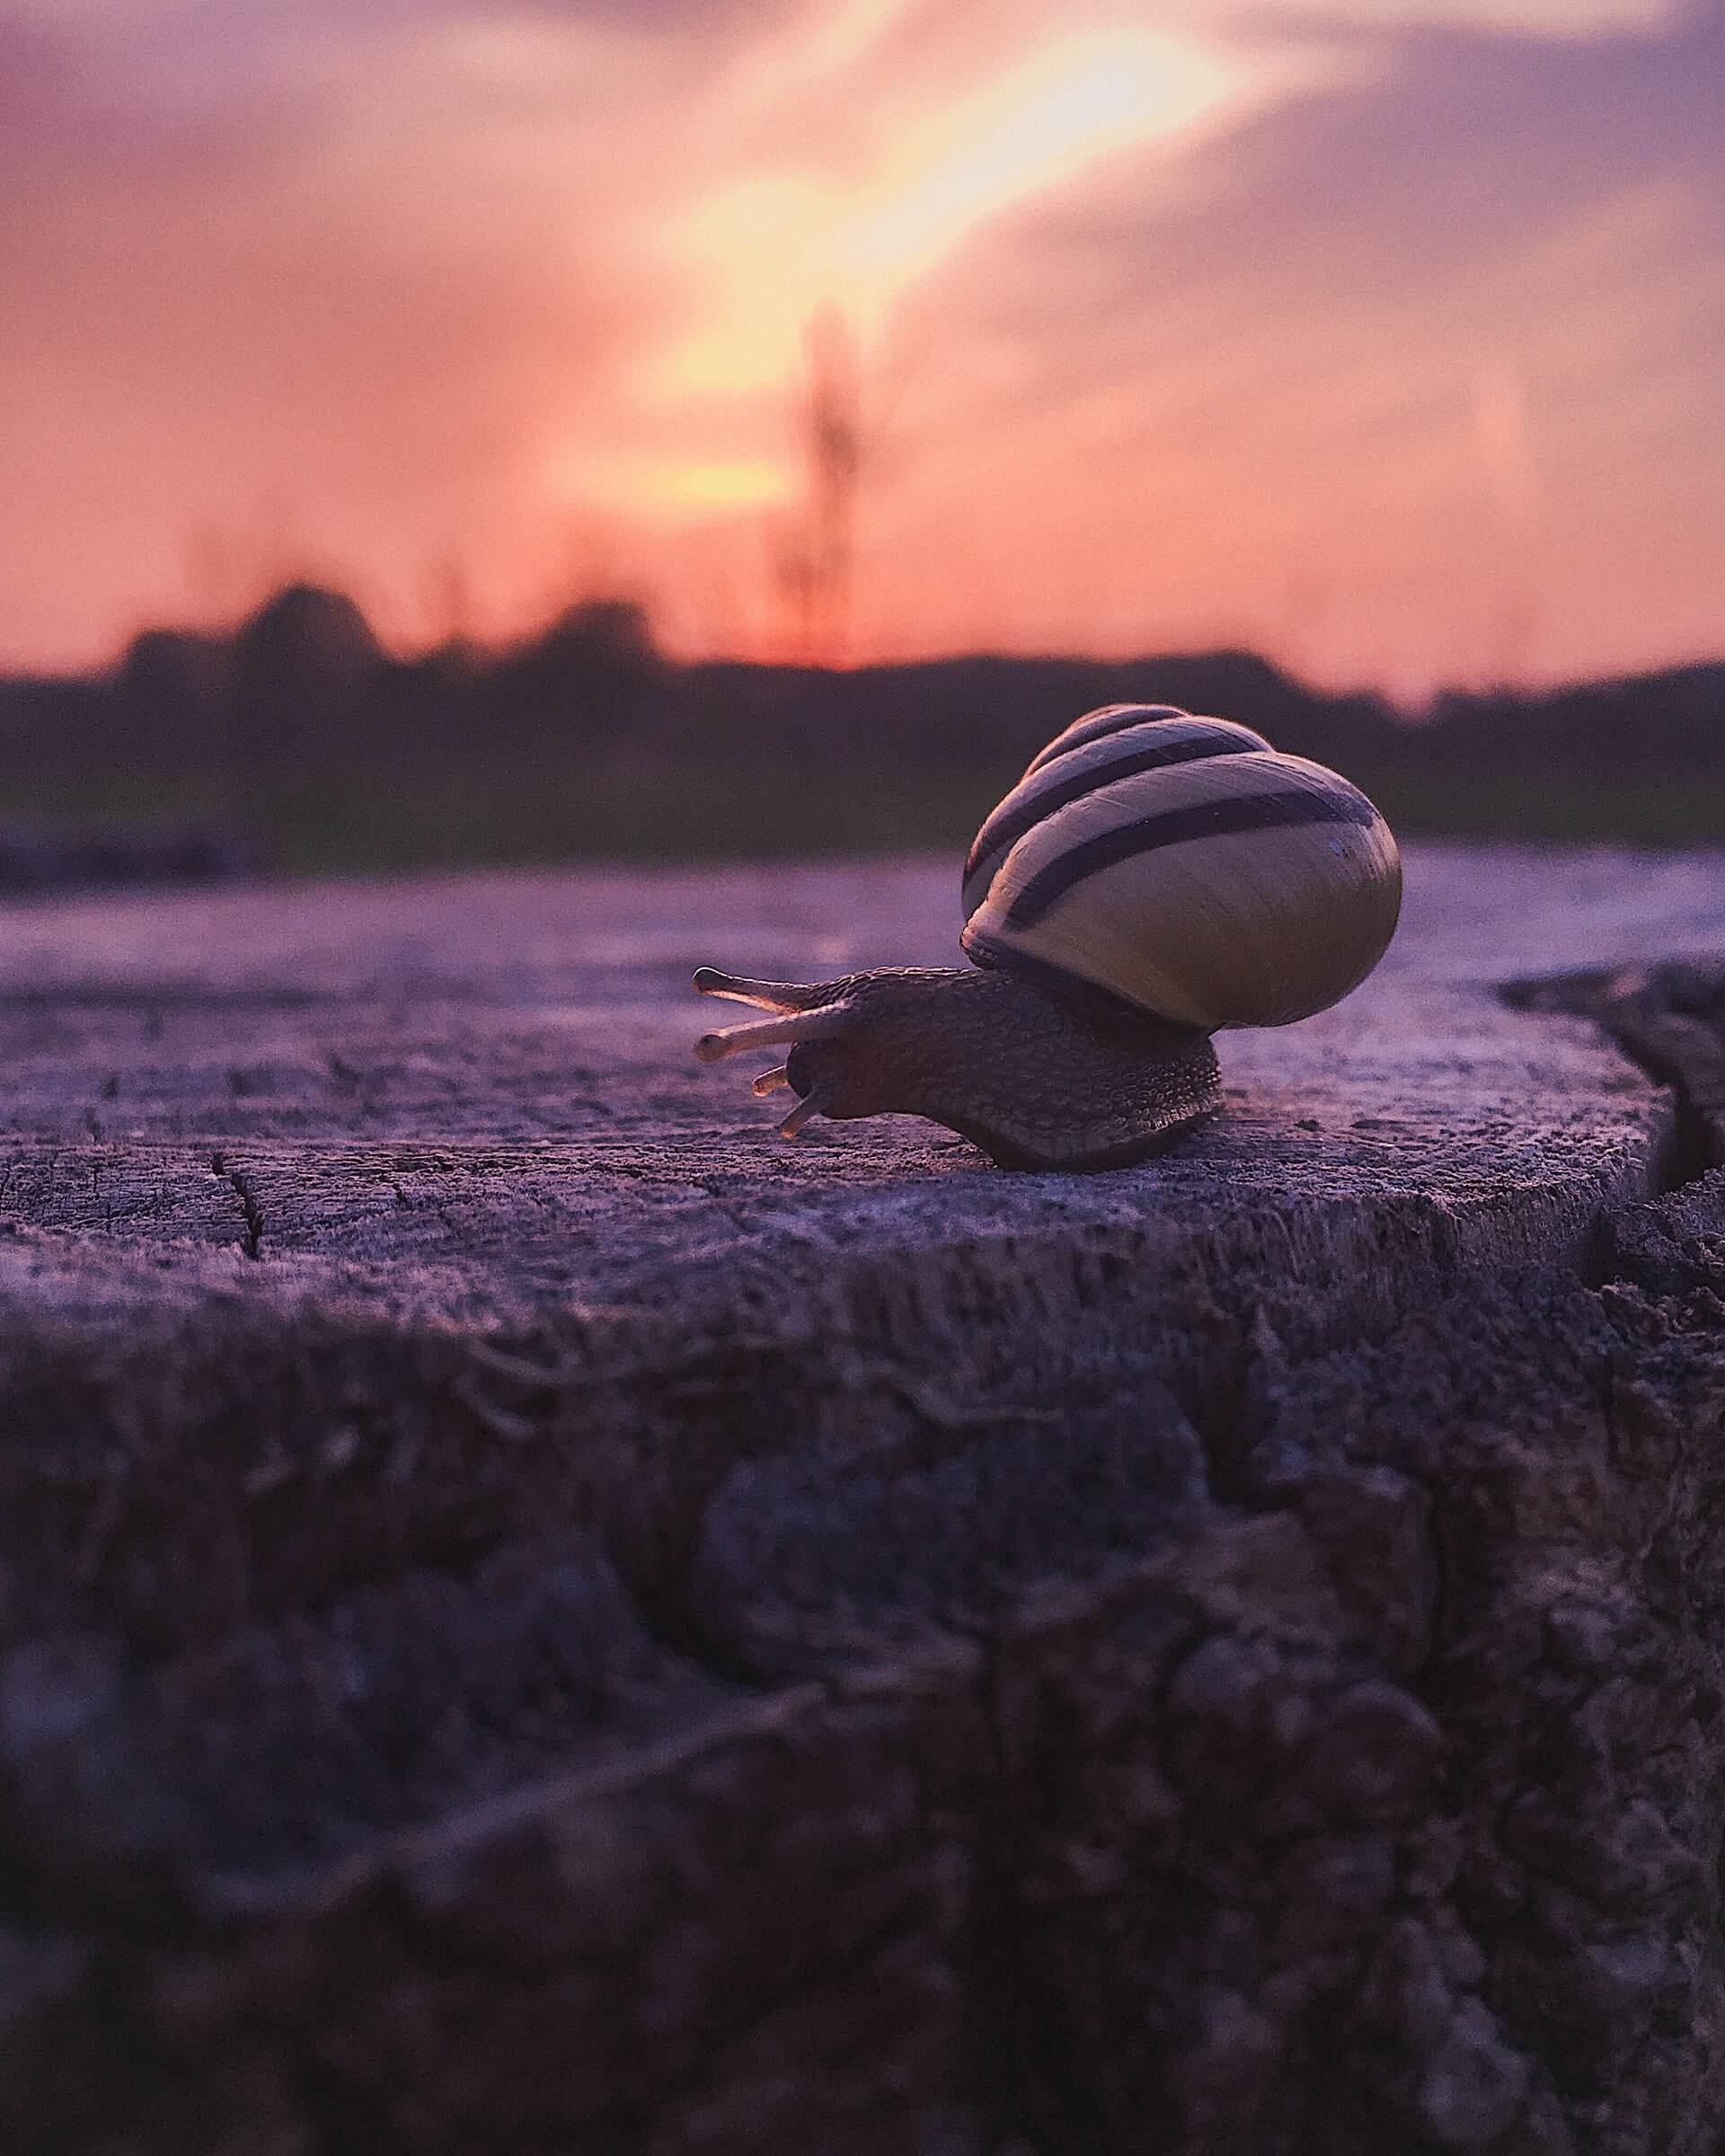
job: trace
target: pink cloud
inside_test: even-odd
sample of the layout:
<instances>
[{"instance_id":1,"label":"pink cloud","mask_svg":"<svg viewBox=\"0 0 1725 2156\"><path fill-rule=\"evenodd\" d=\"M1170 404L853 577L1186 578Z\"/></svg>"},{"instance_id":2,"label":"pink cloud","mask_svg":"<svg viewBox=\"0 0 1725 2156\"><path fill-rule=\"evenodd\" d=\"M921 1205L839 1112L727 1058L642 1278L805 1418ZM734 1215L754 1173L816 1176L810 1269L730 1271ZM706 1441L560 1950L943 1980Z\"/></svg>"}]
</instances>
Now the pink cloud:
<instances>
[{"instance_id":1,"label":"pink cloud","mask_svg":"<svg viewBox=\"0 0 1725 2156\"><path fill-rule=\"evenodd\" d=\"M772 9L603 0L315 0L210 10L156 0L127 15L60 0L54 35L0 14L0 454L10 480L0 537L0 661L86 661L140 619L182 614L279 567L340 570L396 631L412 632L427 575L458 561L498 626L542 605L573 550L663 594L670 630L688 644L757 636L768 608L763 513L700 509L796 464L787 396L804 307L848 292L821 251L864 207L916 192L893 164L924 138L951 163L998 119L998 84L1070 36L1137 33L1145 8L1092 0L1057 27L1028 0L792 0ZM1725 487L1714 380L1725 313L1725 16L1713 5L1672 23L1637 0L1601 0L1598 34L1550 39L1513 29L1517 0L1430 0L1339 10L1190 4L1161 16L1258 84L1251 110L1219 106L1204 131L1074 161L951 219L909 289L881 282L864 387L872 424L856 626L869 649L1145 647L1222 636L1263 641L1324 674L1374 674L1409 687L1508 665L1559 673L1725 648L1715 565Z\"/></svg>"},{"instance_id":2,"label":"pink cloud","mask_svg":"<svg viewBox=\"0 0 1725 2156\"><path fill-rule=\"evenodd\" d=\"M997 225L926 285L903 330L919 355L915 441L927 470L889 505L875 560L882 622L900 605L894 565L986 527L1001 605L994 635L1010 644L1090 640L1137 649L1231 627L1327 673L1373 673L1410 687L1511 665L1561 674L1725 647L1725 615L1705 532L1725 527L1725 438L1716 423L1716 355L1725 336L1725 39L1714 13L1675 37L1623 36L1560 45L1522 37L1420 31L1376 40L1368 70L1283 102L1191 154L1172 188L1156 161L1127 155ZM1482 438L1481 380L1511 385L1515 508L1507 511L1504 441ZM989 355L987 439L971 427L977 353Z\"/></svg>"}]
</instances>

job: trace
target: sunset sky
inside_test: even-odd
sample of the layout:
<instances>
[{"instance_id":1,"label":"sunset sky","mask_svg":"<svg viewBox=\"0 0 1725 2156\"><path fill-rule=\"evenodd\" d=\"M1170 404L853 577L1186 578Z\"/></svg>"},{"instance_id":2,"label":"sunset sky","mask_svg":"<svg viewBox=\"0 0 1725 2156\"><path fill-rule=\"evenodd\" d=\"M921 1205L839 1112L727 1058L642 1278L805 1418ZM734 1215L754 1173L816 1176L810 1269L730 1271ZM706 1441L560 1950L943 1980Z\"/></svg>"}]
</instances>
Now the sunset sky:
<instances>
[{"instance_id":1,"label":"sunset sky","mask_svg":"<svg viewBox=\"0 0 1725 2156\"><path fill-rule=\"evenodd\" d=\"M394 640L513 633L583 590L639 593L676 651L782 649L785 604L773 577L805 485L794 414L806 323L838 307L855 338L863 428L850 657L988 649L1119 652L1245 642L1324 682L1376 682L1411 698L1442 680L1561 677L1725 651L1725 0L0 0L0 666L66 667L107 658L139 623L230 619L288 574L342 581Z\"/></svg>"}]
</instances>

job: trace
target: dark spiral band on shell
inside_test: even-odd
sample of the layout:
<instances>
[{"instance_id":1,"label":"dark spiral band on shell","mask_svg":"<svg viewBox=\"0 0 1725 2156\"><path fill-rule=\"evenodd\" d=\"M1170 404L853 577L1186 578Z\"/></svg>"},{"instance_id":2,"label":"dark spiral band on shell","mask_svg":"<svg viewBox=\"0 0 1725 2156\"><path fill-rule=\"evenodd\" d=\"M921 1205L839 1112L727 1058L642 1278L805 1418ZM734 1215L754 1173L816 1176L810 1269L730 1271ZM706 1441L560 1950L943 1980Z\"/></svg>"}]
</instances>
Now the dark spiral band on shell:
<instances>
[{"instance_id":1,"label":"dark spiral band on shell","mask_svg":"<svg viewBox=\"0 0 1725 2156\"><path fill-rule=\"evenodd\" d=\"M1141 724L1149 739L1123 741L1117 752L1092 760L1068 776L1057 776L1060 759L1055 757L1040 767L1051 782L1041 788L1031 787L1028 777L982 826L964 868L965 881L970 885L986 867L997 863L1026 833L1055 811L1110 784L1153 770L1222 755L1249 753L1262 748L1258 738L1225 722L1207 727L1204 721L1193 720L1190 727L1136 722L1127 730L1134 733Z\"/></svg>"},{"instance_id":2,"label":"dark spiral band on shell","mask_svg":"<svg viewBox=\"0 0 1725 2156\"><path fill-rule=\"evenodd\" d=\"M1125 862L1169 845L1252 831L1318 825L1368 826L1379 820L1375 808L1361 795L1340 792L1322 796L1305 790L1243 796L1164 811L1105 830L1070 847L1043 868L1015 894L1005 916L1010 926L1021 930L1037 925L1063 897L1093 875Z\"/></svg>"},{"instance_id":3,"label":"dark spiral band on shell","mask_svg":"<svg viewBox=\"0 0 1725 2156\"><path fill-rule=\"evenodd\" d=\"M1179 707L1128 704L1105 706L1075 721L1042 749L1030 763L1023 775L1027 778L1064 755L1119 732L1143 725L1188 719L1190 715Z\"/></svg>"}]
</instances>

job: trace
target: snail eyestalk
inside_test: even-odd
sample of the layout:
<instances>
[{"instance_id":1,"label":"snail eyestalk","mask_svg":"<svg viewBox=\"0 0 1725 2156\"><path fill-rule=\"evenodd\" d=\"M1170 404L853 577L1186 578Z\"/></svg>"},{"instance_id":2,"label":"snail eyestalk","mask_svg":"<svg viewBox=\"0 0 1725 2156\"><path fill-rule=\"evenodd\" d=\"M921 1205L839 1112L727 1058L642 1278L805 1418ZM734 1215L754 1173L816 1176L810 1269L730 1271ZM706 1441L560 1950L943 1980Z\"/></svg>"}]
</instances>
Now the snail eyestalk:
<instances>
[{"instance_id":1,"label":"snail eyestalk","mask_svg":"<svg viewBox=\"0 0 1725 2156\"><path fill-rule=\"evenodd\" d=\"M694 971L693 985L698 992L721 999L734 1001L779 1015L787 1015L809 1010L828 998L843 983L810 985L767 981L733 976L716 968L703 967Z\"/></svg>"},{"instance_id":2,"label":"snail eyestalk","mask_svg":"<svg viewBox=\"0 0 1725 2156\"><path fill-rule=\"evenodd\" d=\"M843 1005L792 1016L752 1021L705 1034L697 1041L694 1051L699 1061L715 1062L753 1047L816 1040L844 1029Z\"/></svg>"}]
</instances>

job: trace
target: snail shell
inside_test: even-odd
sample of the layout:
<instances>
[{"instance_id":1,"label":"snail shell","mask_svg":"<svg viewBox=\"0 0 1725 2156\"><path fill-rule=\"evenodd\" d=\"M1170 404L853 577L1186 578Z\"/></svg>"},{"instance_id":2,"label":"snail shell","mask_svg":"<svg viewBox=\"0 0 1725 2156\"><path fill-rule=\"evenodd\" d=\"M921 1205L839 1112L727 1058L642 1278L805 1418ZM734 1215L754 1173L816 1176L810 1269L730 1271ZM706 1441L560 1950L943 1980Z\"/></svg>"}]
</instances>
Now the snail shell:
<instances>
[{"instance_id":1,"label":"snail shell","mask_svg":"<svg viewBox=\"0 0 1725 2156\"><path fill-rule=\"evenodd\" d=\"M1016 972L1197 1031L1290 1023L1336 1003L1370 972L1391 940L1400 911L1401 870L1394 839L1373 803L1339 774L1305 758L1278 753L1248 728L1164 707L1127 706L1090 713L1049 744L984 824L965 867L963 950L977 964Z\"/></svg>"}]
</instances>

